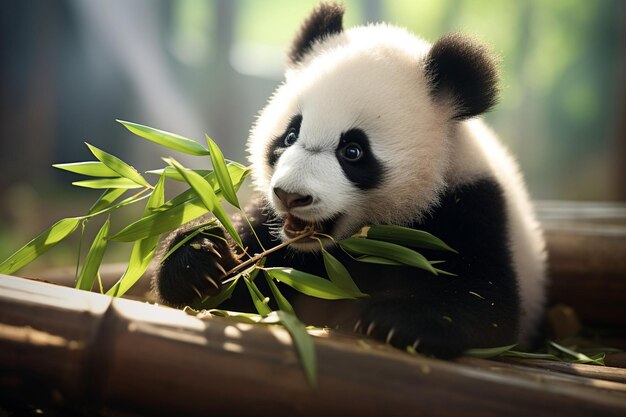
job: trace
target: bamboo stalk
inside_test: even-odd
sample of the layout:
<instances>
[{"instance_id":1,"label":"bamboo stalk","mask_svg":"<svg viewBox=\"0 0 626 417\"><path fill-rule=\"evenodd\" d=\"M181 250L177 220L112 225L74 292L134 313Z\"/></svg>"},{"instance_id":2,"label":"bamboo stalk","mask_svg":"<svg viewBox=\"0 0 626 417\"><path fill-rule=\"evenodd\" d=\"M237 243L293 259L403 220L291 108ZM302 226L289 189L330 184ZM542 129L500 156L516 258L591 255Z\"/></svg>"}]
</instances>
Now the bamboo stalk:
<instances>
[{"instance_id":1,"label":"bamboo stalk","mask_svg":"<svg viewBox=\"0 0 626 417\"><path fill-rule=\"evenodd\" d=\"M505 375L471 366L405 354L370 341L365 344L346 339L315 337L319 368L318 388L308 386L296 354L284 328L235 324L225 319L200 320L181 311L12 277L0 276L0 368L2 375L11 375L15 378L37 378L38 386L56 390L65 401L139 412L143 414L200 415L398 415L518 416L587 415L619 416L626 414L626 394L589 386L580 386L552 381L532 381L527 377L513 373ZM0 386L3 391L12 387Z\"/></svg>"}]
</instances>

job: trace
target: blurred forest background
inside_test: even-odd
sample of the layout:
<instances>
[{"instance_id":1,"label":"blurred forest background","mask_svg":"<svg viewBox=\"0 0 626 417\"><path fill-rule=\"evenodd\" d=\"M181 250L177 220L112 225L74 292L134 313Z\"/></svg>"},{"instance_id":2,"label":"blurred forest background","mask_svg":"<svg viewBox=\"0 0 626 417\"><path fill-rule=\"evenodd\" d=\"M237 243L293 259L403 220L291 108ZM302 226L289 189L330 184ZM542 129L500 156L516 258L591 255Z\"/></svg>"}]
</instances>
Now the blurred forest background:
<instances>
[{"instance_id":1,"label":"blurred forest background","mask_svg":"<svg viewBox=\"0 0 626 417\"><path fill-rule=\"evenodd\" d=\"M52 168L50 164L94 159L83 144L85 140L124 159L141 170L160 167L167 151L136 138L113 120L119 117L202 140L205 131L220 145L228 158L244 162L247 132L255 116L282 77L285 52L295 31L316 1L190 0L59 0L55 1L3 0L0 7L0 255L3 259L58 218L84 213L99 193L68 185L78 177ZM447 0L417 1L347 0L345 27L379 21L400 25L432 42L448 31L468 32L489 43L502 58L501 102L486 118L509 148L517 155L534 199L626 201L626 3L622 0L507 0L493 1ZM75 254L75 248L55 249L53 257L44 257L53 264L67 263ZM208 161L175 156L197 168Z\"/></svg>"}]
</instances>

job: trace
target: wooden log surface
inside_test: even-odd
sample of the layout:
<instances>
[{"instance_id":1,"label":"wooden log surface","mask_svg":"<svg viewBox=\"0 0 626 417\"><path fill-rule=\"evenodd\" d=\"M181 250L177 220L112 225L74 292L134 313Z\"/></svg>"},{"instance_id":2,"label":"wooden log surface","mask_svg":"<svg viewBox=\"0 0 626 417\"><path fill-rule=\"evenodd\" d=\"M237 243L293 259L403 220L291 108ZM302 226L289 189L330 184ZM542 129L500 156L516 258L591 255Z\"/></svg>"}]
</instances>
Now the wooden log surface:
<instances>
[{"instance_id":1,"label":"wooden log surface","mask_svg":"<svg viewBox=\"0 0 626 417\"><path fill-rule=\"evenodd\" d=\"M549 274L550 278L549 295L551 304L561 303L572 307L585 324L598 325L606 325L626 328L626 204L594 203L544 202L537 204L538 212L546 237L549 261Z\"/></svg>"},{"instance_id":2,"label":"wooden log surface","mask_svg":"<svg viewBox=\"0 0 626 417\"><path fill-rule=\"evenodd\" d=\"M263 327L238 324L221 318L202 320L180 311L131 300L119 299L14 277L0 276L0 385L0 390L14 389L23 380L25 389L41 388L54 390L61 401L125 410L143 415L361 415L391 415L520 416L587 415L626 416L626 394L618 382L601 380L601 384L587 383L570 374L562 378L537 377L530 373L511 371L512 364L497 364L503 372L484 366L485 361L455 363L406 354L377 343L349 338L314 337L318 361L318 386L314 389L307 384L296 353L285 330L276 326Z\"/></svg>"}]
</instances>

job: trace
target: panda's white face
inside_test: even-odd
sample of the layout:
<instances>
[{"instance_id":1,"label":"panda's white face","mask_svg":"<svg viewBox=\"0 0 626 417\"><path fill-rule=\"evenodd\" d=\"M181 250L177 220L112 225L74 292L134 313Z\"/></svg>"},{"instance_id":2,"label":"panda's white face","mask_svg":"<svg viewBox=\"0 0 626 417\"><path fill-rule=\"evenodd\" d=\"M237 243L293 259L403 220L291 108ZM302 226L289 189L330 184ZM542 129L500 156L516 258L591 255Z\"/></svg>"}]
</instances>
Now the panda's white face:
<instances>
[{"instance_id":1,"label":"panda's white face","mask_svg":"<svg viewBox=\"0 0 626 417\"><path fill-rule=\"evenodd\" d=\"M279 235L284 241L309 224L337 239L345 238L364 225L380 223L405 224L416 220L435 203L444 184L444 170L447 164L447 140L450 116L432 102L428 94L427 81L422 70L424 56L428 51L429 45L400 29L381 25L351 29L320 45L299 67L289 70L286 82L278 88L253 128L248 142L255 185L266 197L272 209L284 217L285 221ZM313 249L320 246L310 242L298 245L299 250Z\"/></svg>"}]
</instances>

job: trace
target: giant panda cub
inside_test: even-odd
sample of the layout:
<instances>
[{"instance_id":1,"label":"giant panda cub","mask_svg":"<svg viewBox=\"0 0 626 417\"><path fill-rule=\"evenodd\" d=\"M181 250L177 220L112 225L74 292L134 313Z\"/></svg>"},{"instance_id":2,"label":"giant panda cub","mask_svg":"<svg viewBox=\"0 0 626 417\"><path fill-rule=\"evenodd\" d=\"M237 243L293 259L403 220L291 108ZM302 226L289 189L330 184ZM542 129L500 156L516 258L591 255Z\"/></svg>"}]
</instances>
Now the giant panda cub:
<instances>
[{"instance_id":1,"label":"giant panda cub","mask_svg":"<svg viewBox=\"0 0 626 417\"><path fill-rule=\"evenodd\" d=\"M344 8L336 4L320 4L304 22L291 47L284 81L276 90L252 127L248 143L253 181L262 197L247 209L264 247L271 247L310 226L338 240L356 233L363 225L380 224L401 225L433 233L459 253L425 252L427 258L446 261L443 268L457 276L434 275L416 268L358 263L327 241L330 251L345 264L360 289L371 297L352 301L322 301L283 288L302 320L360 333L403 349L410 346L421 352L447 358L470 348L526 343L534 336L542 316L546 267L543 238L516 163L478 116L489 110L497 100L497 67L487 48L460 34L445 35L432 45L400 28L378 23L344 30L342 22ZM202 295L217 293L225 272L238 264L240 254L222 239L198 235L169 256L156 270L153 285L161 301L172 306L188 305ZM325 277L318 241L297 242L269 257L265 266L287 266ZM245 287L238 288L223 308L254 311ZM164 240L160 256L190 233L200 221L182 227ZM248 254L262 251L247 225L238 222ZM264 294L271 292L258 280Z\"/></svg>"}]
</instances>

